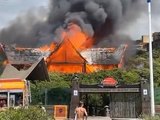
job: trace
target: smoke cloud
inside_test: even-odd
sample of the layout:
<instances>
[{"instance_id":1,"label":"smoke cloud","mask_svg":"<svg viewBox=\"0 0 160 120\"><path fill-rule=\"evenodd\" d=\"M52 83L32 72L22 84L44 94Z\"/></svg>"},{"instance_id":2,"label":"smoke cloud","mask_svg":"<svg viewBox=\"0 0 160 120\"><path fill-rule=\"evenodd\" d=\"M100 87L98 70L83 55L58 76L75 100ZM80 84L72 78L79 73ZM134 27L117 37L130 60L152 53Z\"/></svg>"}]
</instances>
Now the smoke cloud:
<instances>
[{"instance_id":1,"label":"smoke cloud","mask_svg":"<svg viewBox=\"0 0 160 120\"><path fill-rule=\"evenodd\" d=\"M59 35L65 28L71 22L76 24L80 26L83 32L90 37L94 37L95 41L95 44L100 44L102 41L115 38L112 36L117 36L117 34L125 34L125 38L129 39L133 38L135 32L132 32L137 29L135 23L140 20L142 21L145 19L138 19L142 17L140 16L146 15L147 11L147 4L145 0L50 0L49 5L49 10L42 8L33 12L33 10L28 11L27 13L18 17L8 27L4 28L0 31L0 42L7 44L16 44L17 46L30 47L35 47L43 45L51 42L54 40L58 42ZM153 1L153 6L155 6L153 11L155 16L158 14L159 7L155 1Z\"/></svg>"}]
</instances>

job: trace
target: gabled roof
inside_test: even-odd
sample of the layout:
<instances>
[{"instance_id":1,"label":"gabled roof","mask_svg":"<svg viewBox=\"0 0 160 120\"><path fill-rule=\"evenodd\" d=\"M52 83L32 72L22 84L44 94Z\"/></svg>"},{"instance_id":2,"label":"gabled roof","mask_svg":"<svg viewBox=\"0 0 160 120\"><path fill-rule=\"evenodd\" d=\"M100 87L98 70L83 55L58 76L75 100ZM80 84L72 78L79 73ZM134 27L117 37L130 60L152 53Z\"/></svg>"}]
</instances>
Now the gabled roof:
<instances>
[{"instance_id":1,"label":"gabled roof","mask_svg":"<svg viewBox=\"0 0 160 120\"><path fill-rule=\"evenodd\" d=\"M56 51L53 51L47 59L47 62L50 63L84 63L85 61L85 60L81 55L76 49L70 41L69 39L64 39L60 44L55 50Z\"/></svg>"},{"instance_id":2,"label":"gabled roof","mask_svg":"<svg viewBox=\"0 0 160 120\"><path fill-rule=\"evenodd\" d=\"M7 56L9 63L14 64L33 64L37 61L44 55L42 53L39 49L35 48L17 48L14 46L6 46L5 48L5 52Z\"/></svg>"},{"instance_id":3,"label":"gabled roof","mask_svg":"<svg viewBox=\"0 0 160 120\"><path fill-rule=\"evenodd\" d=\"M107 48L100 48L88 49L81 52L81 55L85 58L89 65L90 64L99 64L103 65L102 64L106 65L111 64L119 64L123 56L126 49L127 45L121 44L123 45L120 45L117 49L112 52L109 52L105 49Z\"/></svg>"},{"instance_id":4,"label":"gabled roof","mask_svg":"<svg viewBox=\"0 0 160 120\"><path fill-rule=\"evenodd\" d=\"M27 80L49 80L49 77L46 64L44 60L44 58L41 58L39 61L32 65L30 69L29 68L28 73L26 77Z\"/></svg>"},{"instance_id":5,"label":"gabled roof","mask_svg":"<svg viewBox=\"0 0 160 120\"><path fill-rule=\"evenodd\" d=\"M41 58L41 59L32 65L29 69L25 70L20 70L20 71L15 68L15 67L10 64L6 65L6 66L1 76L1 78L18 78L30 80L49 80L49 78L46 66L43 58Z\"/></svg>"}]
</instances>

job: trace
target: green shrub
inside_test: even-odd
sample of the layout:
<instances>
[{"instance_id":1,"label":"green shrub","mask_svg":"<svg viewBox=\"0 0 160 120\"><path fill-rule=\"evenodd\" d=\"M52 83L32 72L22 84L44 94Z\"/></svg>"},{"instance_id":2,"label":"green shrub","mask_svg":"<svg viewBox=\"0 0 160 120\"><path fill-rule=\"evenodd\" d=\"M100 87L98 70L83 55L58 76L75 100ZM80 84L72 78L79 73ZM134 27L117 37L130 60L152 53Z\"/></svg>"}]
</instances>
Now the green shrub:
<instances>
[{"instance_id":1,"label":"green shrub","mask_svg":"<svg viewBox=\"0 0 160 120\"><path fill-rule=\"evenodd\" d=\"M160 116L158 115L157 115L153 117L146 115L144 115L143 118L143 120L160 120Z\"/></svg>"},{"instance_id":2,"label":"green shrub","mask_svg":"<svg viewBox=\"0 0 160 120\"><path fill-rule=\"evenodd\" d=\"M0 120L49 120L49 115L48 117L47 113L45 113L42 109L38 107L32 107L34 106L27 108L21 108L15 109L11 108L4 111L1 111L0 114Z\"/></svg>"}]
</instances>

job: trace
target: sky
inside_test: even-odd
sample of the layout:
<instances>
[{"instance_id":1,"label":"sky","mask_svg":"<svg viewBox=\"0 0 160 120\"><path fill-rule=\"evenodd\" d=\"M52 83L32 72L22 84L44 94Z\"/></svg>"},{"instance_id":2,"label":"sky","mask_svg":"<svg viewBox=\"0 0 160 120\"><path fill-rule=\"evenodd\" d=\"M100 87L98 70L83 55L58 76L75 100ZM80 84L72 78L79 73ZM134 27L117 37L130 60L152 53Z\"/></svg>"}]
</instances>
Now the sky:
<instances>
[{"instance_id":1,"label":"sky","mask_svg":"<svg viewBox=\"0 0 160 120\"><path fill-rule=\"evenodd\" d=\"M31 9L33 10L40 7L40 6L46 8L46 9L48 8L49 0L0 0L0 29L1 29L8 26L17 16L22 15L26 12ZM140 39L142 35L144 35L148 34L148 19L147 12L149 11L146 11L146 13L141 15L136 21L132 23L129 27L125 28L125 26L124 25L124 29L120 29L120 34L126 34L130 36L131 36L131 38L135 40L136 39ZM152 19L152 32L160 32L160 24L158 24L160 20L160 0L153 0L152 4L153 4L152 10L153 14ZM145 4L145 0L144 0L144 4ZM147 8L147 4L146 2L146 6Z\"/></svg>"},{"instance_id":2,"label":"sky","mask_svg":"<svg viewBox=\"0 0 160 120\"><path fill-rule=\"evenodd\" d=\"M24 13L30 9L33 8L35 9L41 6L47 8L48 6L48 0L0 0L0 29L7 26L12 21L19 15Z\"/></svg>"}]
</instances>

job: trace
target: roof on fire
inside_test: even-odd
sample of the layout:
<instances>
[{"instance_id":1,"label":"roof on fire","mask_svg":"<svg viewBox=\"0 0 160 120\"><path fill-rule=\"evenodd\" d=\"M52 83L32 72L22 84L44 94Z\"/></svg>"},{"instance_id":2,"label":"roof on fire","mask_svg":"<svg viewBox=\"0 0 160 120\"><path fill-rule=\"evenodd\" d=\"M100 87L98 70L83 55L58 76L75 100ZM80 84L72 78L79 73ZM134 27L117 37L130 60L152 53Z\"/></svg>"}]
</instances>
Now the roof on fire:
<instances>
[{"instance_id":1,"label":"roof on fire","mask_svg":"<svg viewBox=\"0 0 160 120\"><path fill-rule=\"evenodd\" d=\"M11 64L7 64L1 76L1 78L18 78L30 80L49 80L49 77L45 63L43 58L41 58L41 59L33 64L32 64L30 68L26 70L18 70L13 66Z\"/></svg>"},{"instance_id":2,"label":"roof on fire","mask_svg":"<svg viewBox=\"0 0 160 120\"><path fill-rule=\"evenodd\" d=\"M52 52L51 53L48 58L52 57L51 62L49 58L48 60L52 63L65 63L63 62L68 63L84 63L84 61L86 61L82 56L76 49L70 41L69 39L66 39L62 41L56 49Z\"/></svg>"},{"instance_id":3,"label":"roof on fire","mask_svg":"<svg viewBox=\"0 0 160 120\"><path fill-rule=\"evenodd\" d=\"M106 50L108 49L106 48L93 48L82 51L81 54L86 60L88 63L89 64L107 64L105 65L110 64L116 64L120 63L120 61L122 58L127 47L127 45L123 44L121 45L116 49L111 51Z\"/></svg>"}]
</instances>

